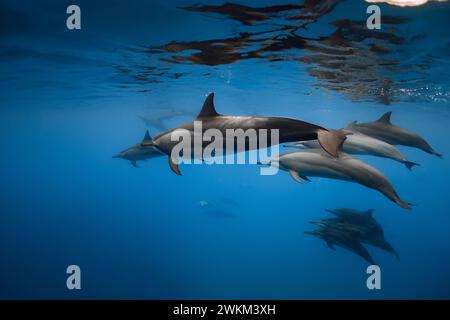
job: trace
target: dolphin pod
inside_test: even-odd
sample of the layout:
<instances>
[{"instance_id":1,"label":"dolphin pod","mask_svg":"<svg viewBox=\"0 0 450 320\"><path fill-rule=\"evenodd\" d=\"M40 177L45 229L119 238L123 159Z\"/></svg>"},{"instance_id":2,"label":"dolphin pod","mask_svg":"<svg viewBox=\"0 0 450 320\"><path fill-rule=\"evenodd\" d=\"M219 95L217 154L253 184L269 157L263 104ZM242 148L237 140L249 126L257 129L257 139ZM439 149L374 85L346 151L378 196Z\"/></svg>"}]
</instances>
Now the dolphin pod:
<instances>
[{"instance_id":1,"label":"dolphin pod","mask_svg":"<svg viewBox=\"0 0 450 320\"><path fill-rule=\"evenodd\" d=\"M410 209L409 204L401 199L390 182L380 171L364 162L347 154L343 153L336 159L330 157L319 149L305 149L297 151L282 154L277 158L271 159L269 163L277 162L280 168L289 172L293 179L298 182L310 181L309 177L319 177L356 182L370 188L377 190L401 207L405 209Z\"/></svg>"},{"instance_id":2,"label":"dolphin pod","mask_svg":"<svg viewBox=\"0 0 450 320\"><path fill-rule=\"evenodd\" d=\"M320 228L313 231L306 231L305 233L315 236L325 241L330 248L334 250L334 245L339 246L353 252L361 257L371 264L376 264L367 249L361 244L364 243L377 247L394 255L399 259L399 255L389 242L385 239L383 229L373 216L374 209L364 211L360 211L352 209L343 208L339 209L325 210L335 215L335 218L329 218L310 222Z\"/></svg>"},{"instance_id":3,"label":"dolphin pod","mask_svg":"<svg viewBox=\"0 0 450 320\"><path fill-rule=\"evenodd\" d=\"M180 142L171 140L173 133L182 129L194 137L195 121L202 121L202 134L209 129L215 129L226 136L226 130L262 130L279 130L279 138L278 143L291 143L284 146L303 147L307 149L281 154L277 159L271 159L269 163L278 162L282 169L287 170L296 181L301 182L305 180L310 181L308 176L322 177L355 182L378 191L404 209L410 209L409 204L401 199L388 179L377 169L349 155L350 154L366 154L389 158L402 163L409 169L418 164L410 161L393 145L403 145L418 148L427 152L442 157L421 137L415 133L396 126L390 122L391 112L386 112L378 121L363 123L352 122L344 129L339 130L327 129L317 125L294 119L279 117L227 116L218 113L214 105L214 93L210 93L206 98L198 115L195 119L172 129L163 132L152 139L147 131L141 143L134 145L113 157L127 159L133 166L137 167L137 162L164 155L168 157L170 169L180 176L182 172L172 158L171 151ZM245 143L245 151L258 147L260 143L249 143ZM201 146L202 152L210 142L202 140ZM226 151L226 139L221 147ZM272 141L267 141L267 147L272 146ZM194 148L194 139L190 139Z\"/></svg>"}]
</instances>

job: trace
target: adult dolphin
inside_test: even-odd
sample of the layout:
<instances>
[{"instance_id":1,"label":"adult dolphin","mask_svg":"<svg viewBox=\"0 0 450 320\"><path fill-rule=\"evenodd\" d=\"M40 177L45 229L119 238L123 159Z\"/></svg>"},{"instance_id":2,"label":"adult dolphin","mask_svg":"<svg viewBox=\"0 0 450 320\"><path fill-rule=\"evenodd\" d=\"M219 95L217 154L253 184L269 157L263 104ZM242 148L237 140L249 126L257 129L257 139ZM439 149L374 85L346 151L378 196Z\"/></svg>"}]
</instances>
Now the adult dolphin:
<instances>
[{"instance_id":1,"label":"adult dolphin","mask_svg":"<svg viewBox=\"0 0 450 320\"><path fill-rule=\"evenodd\" d=\"M363 224L355 224L342 220L338 218L333 218L329 219L323 219L310 222L324 228L334 228L340 230L344 232L350 232L355 234L360 242L368 244L377 247L390 253L396 256L397 259L399 259L399 255L388 241L384 237L382 229L375 229Z\"/></svg>"},{"instance_id":2,"label":"adult dolphin","mask_svg":"<svg viewBox=\"0 0 450 320\"><path fill-rule=\"evenodd\" d=\"M348 136L343 145L343 152L350 154L369 155L373 155L379 157L388 158L403 163L410 171L413 166L420 165L410 161L394 146L386 142L369 136L358 132L354 132ZM318 148L320 144L315 140L311 141L305 141L286 144L284 145L288 147L295 147Z\"/></svg>"},{"instance_id":3,"label":"adult dolphin","mask_svg":"<svg viewBox=\"0 0 450 320\"><path fill-rule=\"evenodd\" d=\"M334 245L336 245L355 253L363 258L372 265L376 264L367 250L358 240L356 234L342 231L337 229L331 228L322 228L312 231L306 231L305 234L313 235L325 241L330 249L335 250Z\"/></svg>"},{"instance_id":4,"label":"adult dolphin","mask_svg":"<svg viewBox=\"0 0 450 320\"><path fill-rule=\"evenodd\" d=\"M400 127L396 126L391 123L391 116L392 112L387 112L377 120L372 122L360 123L356 121L351 122L345 129L354 132L359 132L364 134L386 142L393 145L402 145L420 149L428 153L433 154L439 157L443 156L434 150L425 140L417 134Z\"/></svg>"},{"instance_id":5,"label":"adult dolphin","mask_svg":"<svg viewBox=\"0 0 450 320\"><path fill-rule=\"evenodd\" d=\"M137 161L145 161L148 159L164 155L163 153L156 148L151 146L142 146L147 142L152 140L150 135L148 131L146 131L143 140L139 143L132 146L122 151L118 154L112 157L115 158L121 158L130 161L131 165L138 168Z\"/></svg>"},{"instance_id":6,"label":"adult dolphin","mask_svg":"<svg viewBox=\"0 0 450 320\"><path fill-rule=\"evenodd\" d=\"M279 143L318 139L320 146L333 157L338 157L342 144L345 139L345 134L324 128L313 124L298 120L280 117L227 116L222 115L217 112L214 105L214 93L210 93L207 97L200 112L195 120L186 123L180 126L162 133L155 137L152 141L148 141L142 144L144 146L152 146L157 148L169 156L169 163L170 167L176 174L181 175L178 165L172 158L171 152L175 145L179 143L178 141L172 141L173 134L178 130L187 130L191 135L192 146L195 147L194 142L194 121L201 121L202 127L202 136L207 129L216 129L226 138L226 130L241 130L245 131L251 129L258 131L262 129L271 130L279 130ZM254 144L246 140L245 147L245 151L251 150L251 146L259 145L257 140ZM211 142L202 140L202 154L204 148ZM223 150L226 150L226 139L223 140ZM272 140L267 141L267 147L272 146Z\"/></svg>"},{"instance_id":7,"label":"adult dolphin","mask_svg":"<svg viewBox=\"0 0 450 320\"><path fill-rule=\"evenodd\" d=\"M343 153L337 158L333 158L319 149L306 149L282 154L277 158L270 160L268 164L272 164L277 161L280 169L287 170L295 181L302 183L306 180L310 181L308 176L322 177L347 181L356 182L373 189L377 190L401 207L405 209L410 209L409 204L401 199L388 179L380 171L366 163L347 154Z\"/></svg>"}]
</instances>

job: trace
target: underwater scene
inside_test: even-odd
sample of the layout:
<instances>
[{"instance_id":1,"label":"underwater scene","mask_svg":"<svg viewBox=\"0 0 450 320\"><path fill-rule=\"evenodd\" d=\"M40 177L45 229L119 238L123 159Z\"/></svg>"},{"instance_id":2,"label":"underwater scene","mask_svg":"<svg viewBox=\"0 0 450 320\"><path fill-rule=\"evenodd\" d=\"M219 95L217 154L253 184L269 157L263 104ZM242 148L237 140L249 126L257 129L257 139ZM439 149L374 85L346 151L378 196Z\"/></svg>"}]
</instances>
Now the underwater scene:
<instances>
[{"instance_id":1,"label":"underwater scene","mask_svg":"<svg viewBox=\"0 0 450 320\"><path fill-rule=\"evenodd\" d=\"M242 0L196 2L187 0L29 1L0 0L0 255L0 299L450 299L450 1L441 0ZM228 143L244 143L228 149Z\"/></svg>"}]
</instances>

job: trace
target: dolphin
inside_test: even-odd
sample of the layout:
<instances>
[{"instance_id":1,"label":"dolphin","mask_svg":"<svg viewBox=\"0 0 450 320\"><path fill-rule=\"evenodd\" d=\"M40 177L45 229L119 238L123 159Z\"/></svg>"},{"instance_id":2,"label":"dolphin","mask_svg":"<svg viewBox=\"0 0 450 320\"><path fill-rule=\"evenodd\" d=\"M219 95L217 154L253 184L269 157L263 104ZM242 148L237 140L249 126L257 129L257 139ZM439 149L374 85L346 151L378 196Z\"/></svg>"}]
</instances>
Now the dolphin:
<instances>
[{"instance_id":1,"label":"dolphin","mask_svg":"<svg viewBox=\"0 0 450 320\"><path fill-rule=\"evenodd\" d=\"M338 209L327 209L326 211L335 215L340 219L352 224L363 225L369 229L368 235L366 233L366 238L363 242L373 245L390 253L394 254L399 260L399 255L389 242L384 238L384 232L381 226L375 219L373 216L374 209L370 209L365 211L361 211L347 208L340 208Z\"/></svg>"},{"instance_id":2,"label":"dolphin","mask_svg":"<svg viewBox=\"0 0 450 320\"><path fill-rule=\"evenodd\" d=\"M362 123L358 123L354 121L349 124L345 129L354 132L359 132L364 134L386 142L393 145L402 145L420 149L428 153L433 154L439 157L443 156L434 150L422 137L415 133L399 127L392 124L390 119L392 112L387 112L377 120L372 122Z\"/></svg>"},{"instance_id":3,"label":"dolphin","mask_svg":"<svg viewBox=\"0 0 450 320\"><path fill-rule=\"evenodd\" d=\"M139 143L133 146L122 151L118 154L112 157L115 158L121 158L130 161L131 165L138 168L137 161L145 161L145 160L163 155L157 148L150 146L142 146L147 142L152 140L149 134L148 129L145 133L143 140Z\"/></svg>"},{"instance_id":4,"label":"dolphin","mask_svg":"<svg viewBox=\"0 0 450 320\"><path fill-rule=\"evenodd\" d=\"M382 229L376 229L372 227L360 224L352 224L338 218L333 218L331 219L324 219L316 221L311 221L311 223L319 226L323 228L333 228L339 230L343 232L351 232L355 234L360 242L368 244L377 247L390 253L394 255L398 259L400 259L398 254L394 248L388 243L384 237Z\"/></svg>"},{"instance_id":5,"label":"dolphin","mask_svg":"<svg viewBox=\"0 0 450 320\"><path fill-rule=\"evenodd\" d=\"M350 154L373 155L378 157L389 158L404 164L410 171L413 166L420 165L406 159L406 158L397 148L390 144L383 141L358 132L353 133L348 135L343 145L343 152ZM288 147L295 147L318 148L320 144L315 140L311 141L307 141L285 144Z\"/></svg>"},{"instance_id":6,"label":"dolphin","mask_svg":"<svg viewBox=\"0 0 450 320\"><path fill-rule=\"evenodd\" d=\"M214 93L210 93L205 100L202 108L195 121L201 121L202 125L202 134L209 129L215 129L220 131L225 138L226 136L226 130L230 129L234 130L241 129L245 131L249 129L253 129L257 131L263 129L270 130L279 129L279 143L318 139L320 146L333 157L338 157L342 144L346 137L344 134L302 121L288 118L276 117L233 116L227 116L219 114L216 110L214 104ZM170 168L177 174L181 175L178 165L173 160L171 154L172 148L180 142L171 140L172 134L177 130L182 129L190 131L192 144L194 135L194 120L180 126L164 132L155 137L152 141L148 141L142 144L144 146L153 146L160 150L168 156ZM246 143L245 148L246 151L250 150L251 143ZM202 149L206 147L210 142L203 141ZM226 142L224 138L223 150L226 150ZM268 148L272 145L272 141L267 141ZM258 141L255 145L259 145Z\"/></svg>"},{"instance_id":7,"label":"dolphin","mask_svg":"<svg viewBox=\"0 0 450 320\"><path fill-rule=\"evenodd\" d=\"M296 181L302 183L309 180L308 176L321 177L356 182L370 188L377 190L401 207L405 209L410 209L409 204L401 199L388 179L380 171L366 163L347 154L343 153L337 158L333 158L319 149L306 149L282 154L279 157L271 159L268 164L272 164L273 162L277 162L280 168L289 172L292 178Z\"/></svg>"},{"instance_id":8,"label":"dolphin","mask_svg":"<svg viewBox=\"0 0 450 320\"><path fill-rule=\"evenodd\" d=\"M331 250L335 250L334 245L341 247L355 253L360 256L372 265L376 264L367 250L358 240L357 236L353 233L344 232L340 230L336 229L328 228L323 228L312 231L306 231L305 234L309 234L317 237L324 240Z\"/></svg>"}]
</instances>

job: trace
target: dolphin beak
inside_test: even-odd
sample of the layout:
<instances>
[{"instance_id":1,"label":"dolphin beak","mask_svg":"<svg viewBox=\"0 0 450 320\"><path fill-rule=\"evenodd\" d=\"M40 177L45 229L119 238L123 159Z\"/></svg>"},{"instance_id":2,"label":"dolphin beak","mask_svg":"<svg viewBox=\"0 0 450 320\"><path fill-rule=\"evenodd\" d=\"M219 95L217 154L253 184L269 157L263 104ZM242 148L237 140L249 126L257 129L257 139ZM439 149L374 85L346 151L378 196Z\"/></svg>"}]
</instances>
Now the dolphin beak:
<instances>
[{"instance_id":1,"label":"dolphin beak","mask_svg":"<svg viewBox=\"0 0 450 320\"><path fill-rule=\"evenodd\" d=\"M112 158L121 158L121 156L119 155L113 155Z\"/></svg>"}]
</instances>

